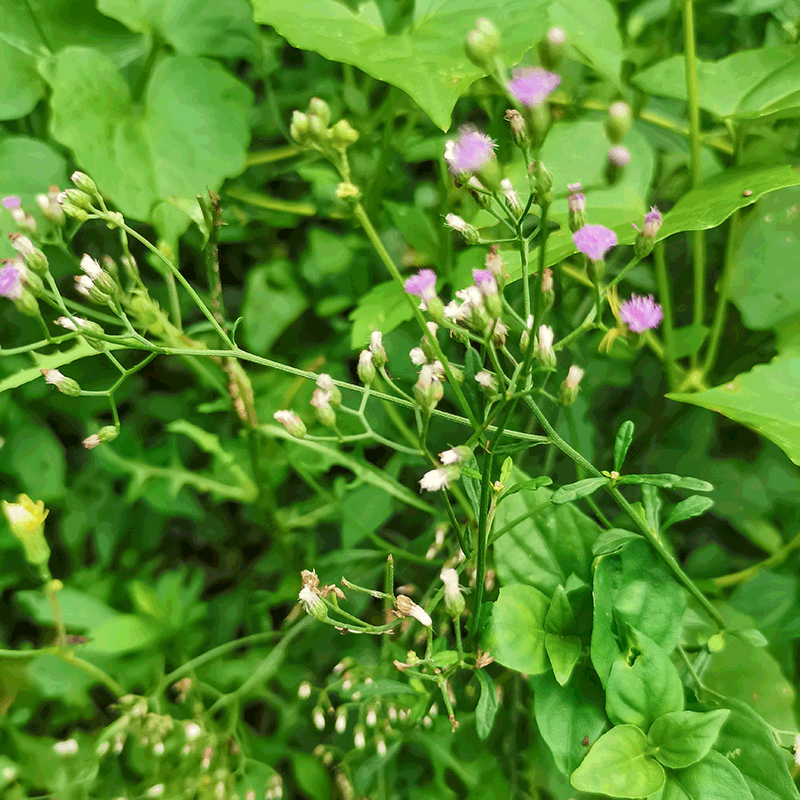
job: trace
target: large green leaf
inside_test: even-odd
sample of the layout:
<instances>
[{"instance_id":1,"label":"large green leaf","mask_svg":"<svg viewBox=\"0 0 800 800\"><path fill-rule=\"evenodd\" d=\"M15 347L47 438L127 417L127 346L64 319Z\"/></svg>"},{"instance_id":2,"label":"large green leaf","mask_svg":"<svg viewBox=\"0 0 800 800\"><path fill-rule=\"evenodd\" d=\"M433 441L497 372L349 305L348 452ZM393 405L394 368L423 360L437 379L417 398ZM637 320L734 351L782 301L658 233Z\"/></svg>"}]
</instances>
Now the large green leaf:
<instances>
[{"instance_id":1,"label":"large green leaf","mask_svg":"<svg viewBox=\"0 0 800 800\"><path fill-rule=\"evenodd\" d=\"M482 646L501 664L512 669L534 675L548 671L549 665L545 650L545 634L544 625L549 603L546 596L531 586L518 584L502 587L497 600L491 606L491 615L482 635Z\"/></svg>"},{"instance_id":2,"label":"large green leaf","mask_svg":"<svg viewBox=\"0 0 800 800\"><path fill-rule=\"evenodd\" d=\"M797 87L800 79L800 47L770 47L756 50L743 50L717 62L698 60L697 73L699 88L698 98L700 106L720 117L737 117L752 118L800 107L800 92ZM647 93L684 100L686 96L685 63L683 55L676 55L636 75L634 82Z\"/></svg>"},{"instance_id":3,"label":"large green leaf","mask_svg":"<svg viewBox=\"0 0 800 800\"><path fill-rule=\"evenodd\" d=\"M447 131L455 102L473 82L486 73L468 60L464 51L465 38L479 17L489 17L498 28L503 39L503 54L508 63L515 63L547 29L547 3L542 0L439 0L419 9L411 30L396 34L387 33L377 4L370 0L354 11L336 0L305 0L301 14L283 0L254 0L256 22L272 26L295 47L316 51L328 59L352 64L377 79L391 83L409 94L440 128Z\"/></svg>"},{"instance_id":4,"label":"large green leaf","mask_svg":"<svg viewBox=\"0 0 800 800\"><path fill-rule=\"evenodd\" d=\"M797 233L800 208L800 188L793 187L784 189L762 199L755 210L746 220L735 256L731 280L731 298L738 308L747 327L757 330L772 328L787 322L800 313L800 284L797 280L796 258L798 243Z\"/></svg>"},{"instance_id":5,"label":"large green leaf","mask_svg":"<svg viewBox=\"0 0 800 800\"><path fill-rule=\"evenodd\" d=\"M0 0L0 38L20 51L34 56L44 53L56 53L68 46L89 46L108 56L118 66L124 66L141 55L145 44L143 37L130 31L124 26L97 11L93 2L88 3L84 0L38 0L34 3L21 2L17 0Z\"/></svg>"},{"instance_id":6,"label":"large green leaf","mask_svg":"<svg viewBox=\"0 0 800 800\"><path fill-rule=\"evenodd\" d=\"M47 193L49 185L54 184L64 188L67 179L65 159L44 142L24 136L0 138L0 197L12 195L19 196L26 211L32 214L42 225L42 218L34 196L39 193ZM16 229L16 225L10 215L3 209L0 213L0 258L10 257L15 253L7 238L8 234Z\"/></svg>"},{"instance_id":7,"label":"large green leaf","mask_svg":"<svg viewBox=\"0 0 800 800\"><path fill-rule=\"evenodd\" d=\"M580 791L602 794L617 798L644 798L658 791L664 785L665 775L663 767L646 753L647 744L644 732L632 725L619 725L603 735L591 749L582 763L572 775L571 784Z\"/></svg>"},{"instance_id":8,"label":"large green leaf","mask_svg":"<svg viewBox=\"0 0 800 800\"><path fill-rule=\"evenodd\" d=\"M22 51L0 38L0 69L5 78L0 83L0 120L10 120L26 116L35 106L44 93L44 84L36 69L36 59L28 53Z\"/></svg>"},{"instance_id":9,"label":"large green leaf","mask_svg":"<svg viewBox=\"0 0 800 800\"><path fill-rule=\"evenodd\" d=\"M205 189L218 189L225 177L239 174L244 168L249 135L249 112L253 97L249 89L212 61L185 55L164 58L151 73L142 110L134 103L127 83L108 58L89 48L67 48L48 65L46 77L52 87L50 132L59 141L72 149L80 166L94 177L100 187L123 212L143 221L152 219L157 205L173 198L192 200ZM163 206L154 217L163 235L172 236L183 231L190 219L170 206Z\"/></svg>"},{"instance_id":10,"label":"large green leaf","mask_svg":"<svg viewBox=\"0 0 800 800\"><path fill-rule=\"evenodd\" d=\"M684 590L675 580L672 574L643 539L637 538L629 541L617 552L599 557L595 562L593 596L594 610L591 649L592 662L604 685L620 650L614 636L622 636L619 627L624 622L651 639L667 652L672 652L679 639L686 602Z\"/></svg>"},{"instance_id":11,"label":"large green leaf","mask_svg":"<svg viewBox=\"0 0 800 800\"><path fill-rule=\"evenodd\" d=\"M744 777L754 800L800 800L800 795L787 767L786 752L778 746L773 732L755 712L743 703L729 699L724 702L732 711L714 746L714 750L728 757Z\"/></svg>"},{"instance_id":12,"label":"large green leaf","mask_svg":"<svg viewBox=\"0 0 800 800\"><path fill-rule=\"evenodd\" d=\"M683 688L677 671L666 652L647 637L637 632L636 643L631 652L618 656L613 662L606 687L606 711L610 720L616 724L632 724L647 732L656 719L666 714L683 711L684 702Z\"/></svg>"},{"instance_id":13,"label":"large green leaf","mask_svg":"<svg viewBox=\"0 0 800 800\"><path fill-rule=\"evenodd\" d=\"M565 775L570 775L583 760L590 746L594 744L609 725L604 710L603 692L591 670L579 668L568 685L560 687L553 673L549 672L531 679L534 695L534 705L536 722L542 737L550 750L557 768Z\"/></svg>"},{"instance_id":14,"label":"large green leaf","mask_svg":"<svg viewBox=\"0 0 800 800\"><path fill-rule=\"evenodd\" d=\"M592 544L600 531L595 522L572 505L554 506L547 504L552 494L546 487L532 491L522 491L506 497L498 507L494 523L494 530L498 530L526 514L530 515L494 543L495 566L501 583L524 583L535 587L544 593L552 594L558 585L566 585L568 577L573 574L589 583ZM506 485L510 487L530 478L515 467Z\"/></svg>"},{"instance_id":15,"label":"large green leaf","mask_svg":"<svg viewBox=\"0 0 800 800\"><path fill-rule=\"evenodd\" d=\"M257 45L258 31L252 16L252 10L247 0L227 0L223 3L209 3L202 0L99 0L98 7L102 13L120 21L132 30L164 38L180 55L211 55L223 57L244 57L257 58Z\"/></svg>"},{"instance_id":16,"label":"large green leaf","mask_svg":"<svg viewBox=\"0 0 800 800\"><path fill-rule=\"evenodd\" d=\"M721 728L729 716L729 710L718 710L710 712L677 711L668 713L655 720L648 733L648 739L651 745L656 748L655 756L663 765L675 769L682 769L701 760L709 751L718 737Z\"/></svg>"},{"instance_id":17,"label":"large green leaf","mask_svg":"<svg viewBox=\"0 0 800 800\"><path fill-rule=\"evenodd\" d=\"M662 793L656 800L734 800L753 800L753 796L742 774L727 757L712 750L704 759L687 768L668 772L667 780Z\"/></svg>"},{"instance_id":18,"label":"large green leaf","mask_svg":"<svg viewBox=\"0 0 800 800\"><path fill-rule=\"evenodd\" d=\"M368 344L372 332L378 330L385 334L393 330L413 316L413 311L402 288L394 280L378 284L360 298L357 307L350 313L349 318L352 323L351 336L351 347L360 347Z\"/></svg>"},{"instance_id":19,"label":"large green leaf","mask_svg":"<svg viewBox=\"0 0 800 800\"><path fill-rule=\"evenodd\" d=\"M797 729L797 718L794 710L795 694L794 688L781 671L780 666L765 648L756 647L735 637L727 637L725 650L715 655L704 677L704 682L718 692L746 703L768 723L776 728L792 730Z\"/></svg>"},{"instance_id":20,"label":"large green leaf","mask_svg":"<svg viewBox=\"0 0 800 800\"><path fill-rule=\"evenodd\" d=\"M758 365L749 372L737 376L728 383L696 394L670 393L667 398L709 409L748 426L777 444L795 464L800 464L800 357L787 358L777 358L768 364Z\"/></svg>"}]
</instances>

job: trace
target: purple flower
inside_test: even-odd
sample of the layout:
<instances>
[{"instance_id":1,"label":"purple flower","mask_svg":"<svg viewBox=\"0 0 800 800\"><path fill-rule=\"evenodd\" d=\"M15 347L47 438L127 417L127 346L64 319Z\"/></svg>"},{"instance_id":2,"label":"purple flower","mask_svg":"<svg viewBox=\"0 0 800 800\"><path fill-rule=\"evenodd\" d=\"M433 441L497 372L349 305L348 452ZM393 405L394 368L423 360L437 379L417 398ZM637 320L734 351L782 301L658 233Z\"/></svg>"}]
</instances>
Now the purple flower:
<instances>
[{"instance_id":1,"label":"purple flower","mask_svg":"<svg viewBox=\"0 0 800 800\"><path fill-rule=\"evenodd\" d=\"M663 311L661 306L655 302L653 295L645 296L632 295L630 299L620 304L619 309L620 317L632 332L637 333L658 327L663 318Z\"/></svg>"},{"instance_id":2,"label":"purple flower","mask_svg":"<svg viewBox=\"0 0 800 800\"><path fill-rule=\"evenodd\" d=\"M470 126L464 126L459 129L458 139L447 141L444 156L451 173L457 176L466 173L476 172L494 157L495 142L487 135Z\"/></svg>"},{"instance_id":3,"label":"purple flower","mask_svg":"<svg viewBox=\"0 0 800 800\"><path fill-rule=\"evenodd\" d=\"M536 68L526 68L515 70L513 80L507 83L507 88L514 98L526 107L534 107L539 105L559 86L561 79L559 75L538 67Z\"/></svg>"},{"instance_id":4,"label":"purple flower","mask_svg":"<svg viewBox=\"0 0 800 800\"><path fill-rule=\"evenodd\" d=\"M17 196L9 196L2 198L2 206L8 210L22 207L21 206L21 199Z\"/></svg>"},{"instance_id":5,"label":"purple flower","mask_svg":"<svg viewBox=\"0 0 800 800\"><path fill-rule=\"evenodd\" d=\"M436 281L436 273L430 269L423 269L416 274L405 281L404 287L406 292L410 294L418 297L424 302L436 297L435 285Z\"/></svg>"},{"instance_id":6,"label":"purple flower","mask_svg":"<svg viewBox=\"0 0 800 800\"><path fill-rule=\"evenodd\" d=\"M592 261L603 261L607 251L618 243L616 232L602 225L585 225L574 233L572 238L576 247Z\"/></svg>"},{"instance_id":7,"label":"purple flower","mask_svg":"<svg viewBox=\"0 0 800 800\"><path fill-rule=\"evenodd\" d=\"M18 267L13 264L7 264L0 269L0 295L11 300L19 300L23 295L22 272Z\"/></svg>"},{"instance_id":8,"label":"purple flower","mask_svg":"<svg viewBox=\"0 0 800 800\"><path fill-rule=\"evenodd\" d=\"M662 216L658 209L653 206L647 214L645 215L643 227L641 232L644 237L649 238L654 238L661 226L662 222ZM634 224L634 228L638 229Z\"/></svg>"},{"instance_id":9,"label":"purple flower","mask_svg":"<svg viewBox=\"0 0 800 800\"><path fill-rule=\"evenodd\" d=\"M494 273L489 269L475 269L473 272L473 279L483 295L487 296L497 294L497 283Z\"/></svg>"}]
</instances>

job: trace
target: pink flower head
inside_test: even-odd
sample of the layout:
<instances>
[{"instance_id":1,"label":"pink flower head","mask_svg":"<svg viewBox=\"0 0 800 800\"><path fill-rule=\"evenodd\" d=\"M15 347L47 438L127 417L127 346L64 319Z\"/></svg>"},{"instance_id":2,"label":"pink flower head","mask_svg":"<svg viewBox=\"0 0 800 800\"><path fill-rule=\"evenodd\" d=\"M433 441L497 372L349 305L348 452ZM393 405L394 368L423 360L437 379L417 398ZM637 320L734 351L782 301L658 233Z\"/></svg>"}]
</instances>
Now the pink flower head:
<instances>
[{"instance_id":1,"label":"pink flower head","mask_svg":"<svg viewBox=\"0 0 800 800\"><path fill-rule=\"evenodd\" d=\"M436 273L431 269L422 269L415 275L406 280L404 286L406 292L419 298L424 301L432 299L436 296L435 286L436 280Z\"/></svg>"},{"instance_id":2,"label":"pink flower head","mask_svg":"<svg viewBox=\"0 0 800 800\"><path fill-rule=\"evenodd\" d=\"M0 268L0 295L11 300L19 300L23 295L22 272L14 263L10 263Z\"/></svg>"},{"instance_id":3,"label":"pink flower head","mask_svg":"<svg viewBox=\"0 0 800 800\"><path fill-rule=\"evenodd\" d=\"M456 176L477 171L487 163L493 157L496 144L490 137L471 126L462 126L459 130L458 139L447 141L444 157L452 174Z\"/></svg>"},{"instance_id":4,"label":"pink flower head","mask_svg":"<svg viewBox=\"0 0 800 800\"><path fill-rule=\"evenodd\" d=\"M473 279L483 295L487 296L497 294L498 289L496 279L494 273L489 269L475 269L473 272Z\"/></svg>"},{"instance_id":5,"label":"pink flower head","mask_svg":"<svg viewBox=\"0 0 800 800\"><path fill-rule=\"evenodd\" d=\"M658 327L663 318L663 309L654 299L653 295L645 296L632 295L630 299L620 304L619 309L620 317L632 332L637 333Z\"/></svg>"},{"instance_id":6,"label":"pink flower head","mask_svg":"<svg viewBox=\"0 0 800 800\"><path fill-rule=\"evenodd\" d=\"M9 196L2 198L2 206L8 210L19 208L21 207L21 199L17 196Z\"/></svg>"},{"instance_id":7,"label":"pink flower head","mask_svg":"<svg viewBox=\"0 0 800 800\"><path fill-rule=\"evenodd\" d=\"M610 149L608 153L608 159L611 164L617 167L623 167L627 166L631 159L631 155L627 148L620 146L615 146Z\"/></svg>"},{"instance_id":8,"label":"pink flower head","mask_svg":"<svg viewBox=\"0 0 800 800\"><path fill-rule=\"evenodd\" d=\"M537 107L559 86L561 80L560 76L541 68L526 68L515 70L513 79L507 85L508 91L523 105L527 107Z\"/></svg>"},{"instance_id":9,"label":"pink flower head","mask_svg":"<svg viewBox=\"0 0 800 800\"><path fill-rule=\"evenodd\" d=\"M585 225L572 235L574 245L592 261L603 261L607 251L617 244L617 235L613 230L601 225Z\"/></svg>"},{"instance_id":10,"label":"pink flower head","mask_svg":"<svg viewBox=\"0 0 800 800\"><path fill-rule=\"evenodd\" d=\"M640 233L646 238L654 238L661 226L662 222L662 215L654 205L646 215L645 215L643 227ZM638 231L638 227L632 223L633 227Z\"/></svg>"}]
</instances>

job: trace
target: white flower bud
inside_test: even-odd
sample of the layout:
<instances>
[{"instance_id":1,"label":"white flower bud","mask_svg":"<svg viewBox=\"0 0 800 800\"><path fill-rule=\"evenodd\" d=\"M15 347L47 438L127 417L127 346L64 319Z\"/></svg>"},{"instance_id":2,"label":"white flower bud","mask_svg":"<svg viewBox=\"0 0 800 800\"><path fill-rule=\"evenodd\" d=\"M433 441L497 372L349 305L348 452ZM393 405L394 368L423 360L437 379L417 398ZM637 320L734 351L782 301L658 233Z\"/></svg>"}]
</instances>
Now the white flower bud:
<instances>
[{"instance_id":1,"label":"white flower bud","mask_svg":"<svg viewBox=\"0 0 800 800\"><path fill-rule=\"evenodd\" d=\"M322 708L318 707L313 710L312 718L314 726L320 731L323 731L325 728L325 716Z\"/></svg>"},{"instance_id":2,"label":"white flower bud","mask_svg":"<svg viewBox=\"0 0 800 800\"><path fill-rule=\"evenodd\" d=\"M274 419L281 423L289 434L293 437L303 439L306 434L306 427L300 418L295 412L287 410L280 410L273 413Z\"/></svg>"},{"instance_id":3,"label":"white flower bud","mask_svg":"<svg viewBox=\"0 0 800 800\"><path fill-rule=\"evenodd\" d=\"M346 730L347 724L347 713L345 709L340 709L336 716L335 721L335 728L336 732L341 734Z\"/></svg>"},{"instance_id":4,"label":"white flower bud","mask_svg":"<svg viewBox=\"0 0 800 800\"><path fill-rule=\"evenodd\" d=\"M184 730L187 741L193 741L199 737L202 733L202 729L197 723L193 722L186 722L184 725Z\"/></svg>"},{"instance_id":5,"label":"white flower bud","mask_svg":"<svg viewBox=\"0 0 800 800\"><path fill-rule=\"evenodd\" d=\"M58 755L64 757L76 755L78 753L79 747L78 742L74 739L69 739L63 741L57 742L53 747L54 752Z\"/></svg>"},{"instance_id":6,"label":"white flower bud","mask_svg":"<svg viewBox=\"0 0 800 800\"><path fill-rule=\"evenodd\" d=\"M299 699L304 700L309 698L312 692L312 688L310 683L306 681L306 682L301 683L298 689L298 695Z\"/></svg>"}]
</instances>

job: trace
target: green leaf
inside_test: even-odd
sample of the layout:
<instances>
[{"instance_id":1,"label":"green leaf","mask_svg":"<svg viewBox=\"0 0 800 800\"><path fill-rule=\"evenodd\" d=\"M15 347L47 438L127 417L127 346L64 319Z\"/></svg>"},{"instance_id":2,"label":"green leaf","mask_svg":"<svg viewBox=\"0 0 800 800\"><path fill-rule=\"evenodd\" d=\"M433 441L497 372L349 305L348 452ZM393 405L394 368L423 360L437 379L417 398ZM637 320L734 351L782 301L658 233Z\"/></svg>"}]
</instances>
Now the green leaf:
<instances>
[{"instance_id":1,"label":"green leaf","mask_svg":"<svg viewBox=\"0 0 800 800\"><path fill-rule=\"evenodd\" d=\"M623 422L619 429L615 440L613 462L615 471L621 472L625 458L633 438L634 432L634 423L629 420Z\"/></svg>"},{"instance_id":2,"label":"green leaf","mask_svg":"<svg viewBox=\"0 0 800 800\"><path fill-rule=\"evenodd\" d=\"M704 342L710 332L710 328L706 326L693 324L676 328L673 333L674 339L673 350L675 359L685 358L698 353Z\"/></svg>"},{"instance_id":3,"label":"green leaf","mask_svg":"<svg viewBox=\"0 0 800 800\"><path fill-rule=\"evenodd\" d=\"M702 713L687 711L672 712L660 717L654 721L648 732L648 742L657 749L654 755L664 766L674 769L683 769L703 759L713 746L723 725L730 715L730 711L726 709Z\"/></svg>"},{"instance_id":4,"label":"green leaf","mask_svg":"<svg viewBox=\"0 0 800 800\"><path fill-rule=\"evenodd\" d=\"M726 756L743 776L754 800L800 800L800 795L787 767L786 751L779 747L772 731L756 713L744 703L727 697L723 703L732 710L714 746L714 750Z\"/></svg>"},{"instance_id":5,"label":"green leaf","mask_svg":"<svg viewBox=\"0 0 800 800\"><path fill-rule=\"evenodd\" d=\"M183 231L190 221L184 214L165 202L174 197L193 200L202 190L218 190L225 177L237 175L244 169L249 136L249 116L253 98L250 90L213 61L189 56L169 56L160 61L150 76L141 111L134 105L128 85L109 59L92 49L73 47L62 51L48 66L46 77L52 88L50 129L54 138L71 149L82 168L92 176L123 213L140 220L154 220L167 239Z\"/></svg>"},{"instance_id":6,"label":"green leaf","mask_svg":"<svg viewBox=\"0 0 800 800\"><path fill-rule=\"evenodd\" d=\"M740 374L726 384L693 394L670 393L666 396L670 399L691 404L709 409L748 426L777 444L795 464L800 464L800 358L777 358L768 364L757 365L749 372Z\"/></svg>"},{"instance_id":7,"label":"green leaf","mask_svg":"<svg viewBox=\"0 0 800 800\"><path fill-rule=\"evenodd\" d=\"M436 263L439 253L440 232L435 229L429 215L419 208L413 205L396 203L385 200L383 204L390 216L393 223L399 230L408 245L429 258L429 263Z\"/></svg>"},{"instance_id":8,"label":"green leaf","mask_svg":"<svg viewBox=\"0 0 800 800\"><path fill-rule=\"evenodd\" d=\"M664 217L663 223L656 237L659 241L677 233L692 230L704 230L717 227L736 210L751 205L764 195L784 188L800 184L800 171L795 167L784 165L776 166L748 165L741 167L728 169L710 178L684 195Z\"/></svg>"},{"instance_id":9,"label":"green leaf","mask_svg":"<svg viewBox=\"0 0 800 800\"><path fill-rule=\"evenodd\" d=\"M618 656L612 664L606 688L606 711L610 720L616 724L632 724L647 732L657 718L669 713L682 711L684 706L684 691L678 672L666 652L646 636L636 631L635 642L628 653Z\"/></svg>"},{"instance_id":10,"label":"green leaf","mask_svg":"<svg viewBox=\"0 0 800 800\"><path fill-rule=\"evenodd\" d=\"M65 491L66 459L63 446L50 429L33 419L28 418L21 424L12 429L3 448L4 458L8 458L11 466L19 481L18 490L47 502L57 500L63 497Z\"/></svg>"},{"instance_id":11,"label":"green leaf","mask_svg":"<svg viewBox=\"0 0 800 800\"><path fill-rule=\"evenodd\" d=\"M761 200L755 210L744 222L740 240L734 256L730 287L731 298L738 308L747 327L754 330L770 329L785 324L800 314L800 291L794 266L798 244L797 232L798 208L800 201L800 188L793 187L781 190Z\"/></svg>"},{"instance_id":12,"label":"green leaf","mask_svg":"<svg viewBox=\"0 0 800 800\"><path fill-rule=\"evenodd\" d=\"M646 474L644 475L624 475L616 481L620 484L646 484L656 486L663 488L677 488L688 489L694 491L713 491L714 487L713 485L703 480L670 474Z\"/></svg>"},{"instance_id":13,"label":"green leaf","mask_svg":"<svg viewBox=\"0 0 800 800\"><path fill-rule=\"evenodd\" d=\"M545 637L545 648L556 679L561 686L565 685L569 680L581 654L582 647L581 640L576 636L547 633Z\"/></svg>"},{"instance_id":14,"label":"green leaf","mask_svg":"<svg viewBox=\"0 0 800 800\"><path fill-rule=\"evenodd\" d=\"M578 767L588 751L588 747L594 744L608 726L604 710L604 698L596 678L590 669L578 668L568 685L562 686L558 684L553 673L549 672L531 679L534 696L534 706L536 722L543 739L552 753L555 764L561 773L569 775Z\"/></svg>"},{"instance_id":15,"label":"green leaf","mask_svg":"<svg viewBox=\"0 0 800 800\"><path fill-rule=\"evenodd\" d=\"M725 649L713 657L710 665L704 676L704 682L713 687L715 691L746 703L768 723L774 727L786 730L796 730L797 719L794 709L795 689L782 672L778 663L766 649L747 643L736 637L725 637Z\"/></svg>"},{"instance_id":16,"label":"green leaf","mask_svg":"<svg viewBox=\"0 0 800 800\"><path fill-rule=\"evenodd\" d=\"M393 505L391 496L384 490L373 486L365 485L357 488L347 494L341 505L343 519L341 531L342 548L349 549L355 547L367 534L376 532L393 514Z\"/></svg>"},{"instance_id":17,"label":"green leaf","mask_svg":"<svg viewBox=\"0 0 800 800\"><path fill-rule=\"evenodd\" d=\"M545 628L547 632L555 634L572 634L575 630L575 620L565 588L559 584L554 593L552 600L545 619Z\"/></svg>"},{"instance_id":18,"label":"green leaf","mask_svg":"<svg viewBox=\"0 0 800 800\"><path fill-rule=\"evenodd\" d=\"M609 555L618 552L629 542L633 540L642 539L642 535L627 530L614 528L603 532L596 539L592 549L594 555L597 556Z\"/></svg>"},{"instance_id":19,"label":"green leaf","mask_svg":"<svg viewBox=\"0 0 800 800\"><path fill-rule=\"evenodd\" d=\"M97 627L109 620L118 616L118 612L101 601L90 595L66 585L59 593L58 597L67 630L80 632ZM14 594L16 598L36 621L43 624L54 625L55 621L52 605L42 591L21 591Z\"/></svg>"},{"instance_id":20,"label":"green leaf","mask_svg":"<svg viewBox=\"0 0 800 800\"><path fill-rule=\"evenodd\" d=\"M0 139L0 196L16 195L20 197L23 207L37 219L38 224L42 224L42 217L38 206L35 202L35 194L46 193L50 184L65 186L66 178L66 160L45 142L23 136L10 136ZM0 216L0 258L7 258L16 255L8 240L8 234L16 230L16 224L8 213L4 209ZM6 387L6 381L14 380L15 376L10 376L0 383L0 394ZM37 369L37 377L42 378Z\"/></svg>"},{"instance_id":21,"label":"green leaf","mask_svg":"<svg viewBox=\"0 0 800 800\"><path fill-rule=\"evenodd\" d=\"M135 614L122 614L107 620L91 628L88 635L90 640L83 648L83 652L90 654L116 655L124 653L146 649L156 643L161 637L160 627L152 621Z\"/></svg>"},{"instance_id":22,"label":"green leaf","mask_svg":"<svg viewBox=\"0 0 800 800\"><path fill-rule=\"evenodd\" d=\"M730 117L753 118L800 107L797 88L800 77L800 54L797 47L770 47L759 49L742 51L716 62L697 59L698 101L701 106L721 118ZM685 62L682 55L676 55L634 76L634 83L648 93L686 100Z\"/></svg>"},{"instance_id":23,"label":"green leaf","mask_svg":"<svg viewBox=\"0 0 800 800\"><path fill-rule=\"evenodd\" d=\"M483 669L478 669L475 673L481 686L481 693L476 708L476 726L478 735L481 740L488 738L494 723L499 706L494 682L489 674Z\"/></svg>"},{"instance_id":24,"label":"green leaf","mask_svg":"<svg viewBox=\"0 0 800 800\"><path fill-rule=\"evenodd\" d=\"M688 519L702 515L713 506L714 501L707 497L694 495L674 505L661 530L666 530L669 526Z\"/></svg>"},{"instance_id":25,"label":"green leaf","mask_svg":"<svg viewBox=\"0 0 800 800\"><path fill-rule=\"evenodd\" d=\"M614 728L603 735L592 747L584 760L571 777L571 785L580 791L602 794L617 798L643 798L656 792L664 785L665 775L663 767L646 754L647 743L644 733L633 725L622 725Z\"/></svg>"},{"instance_id":26,"label":"green leaf","mask_svg":"<svg viewBox=\"0 0 800 800\"><path fill-rule=\"evenodd\" d=\"M288 261L278 260L249 270L246 277L245 290L241 313L243 317L242 328L246 346L254 353L266 353L278 338L303 312L308 306L307 298L292 276L292 267Z\"/></svg>"},{"instance_id":27,"label":"green leaf","mask_svg":"<svg viewBox=\"0 0 800 800\"><path fill-rule=\"evenodd\" d=\"M548 476L540 476L540 477L520 482L503 492L500 496L497 502L497 506L506 498L521 491L535 491L540 488L552 484L552 479Z\"/></svg>"},{"instance_id":28,"label":"green leaf","mask_svg":"<svg viewBox=\"0 0 800 800\"><path fill-rule=\"evenodd\" d=\"M498 530L520 518L524 520L493 544L496 568L501 584L526 583L549 595L553 593L559 584L566 586L568 577L573 574L588 583L590 579L591 545L600 530L597 524L574 506L553 506L550 502L551 493L545 487L534 491L524 491L509 497L497 510L493 529ZM515 468L507 485L529 480L524 473Z\"/></svg>"},{"instance_id":29,"label":"green leaf","mask_svg":"<svg viewBox=\"0 0 800 800\"><path fill-rule=\"evenodd\" d=\"M386 81L408 93L442 131L449 129L451 113L456 101L472 83L486 73L468 60L464 51L465 38L479 16L488 16L500 31L506 63L515 63L547 29L546 4L538 0L505 0L499 3L486 0L441 0L428 7L428 13L417 17L410 31L394 34L387 34L377 3L370 0L354 11L335 0L305 0L302 15L281 0L254 0L256 22L272 26L295 47L318 52L327 59L352 64L378 80Z\"/></svg>"},{"instance_id":30,"label":"green leaf","mask_svg":"<svg viewBox=\"0 0 800 800\"><path fill-rule=\"evenodd\" d=\"M94 3L88 4L80 0L38 0L32 8L26 3L15 0L0 0L1 38L21 52L34 56L48 52L57 53L68 46L81 45L94 48L108 57L118 66L124 66L144 54L146 43L140 35L134 34L118 22L109 18L98 11Z\"/></svg>"},{"instance_id":31,"label":"green leaf","mask_svg":"<svg viewBox=\"0 0 800 800\"><path fill-rule=\"evenodd\" d=\"M223 4L211 4L200 0L104 0L99 0L98 7L103 14L118 20L132 30L165 39L179 55L204 55L226 57L258 58L258 30L253 19L252 10L247 0L228 0Z\"/></svg>"},{"instance_id":32,"label":"green leaf","mask_svg":"<svg viewBox=\"0 0 800 800\"><path fill-rule=\"evenodd\" d=\"M742 774L729 759L715 751L711 751L700 761L687 768L668 772L666 782L660 800L737 800L753 800L753 796Z\"/></svg>"},{"instance_id":33,"label":"green leaf","mask_svg":"<svg viewBox=\"0 0 800 800\"><path fill-rule=\"evenodd\" d=\"M36 69L36 61L34 57L22 51L0 38L0 68L5 78L0 84L0 120L11 120L23 117L30 113L44 93L44 84Z\"/></svg>"},{"instance_id":34,"label":"green leaf","mask_svg":"<svg viewBox=\"0 0 800 800\"><path fill-rule=\"evenodd\" d=\"M498 663L517 671L535 675L546 671L549 665L545 653L545 636L544 623L549 604L546 596L533 587L519 584L501 587L497 600L492 605L491 615L482 635L482 647L491 653Z\"/></svg>"},{"instance_id":35,"label":"green leaf","mask_svg":"<svg viewBox=\"0 0 800 800\"><path fill-rule=\"evenodd\" d=\"M563 486L552 493L551 502L558 505L575 501L580 498L588 496L592 494L600 488L610 483L610 478L601 477L599 478L591 478L580 480L574 483Z\"/></svg>"},{"instance_id":36,"label":"green leaf","mask_svg":"<svg viewBox=\"0 0 800 800\"><path fill-rule=\"evenodd\" d=\"M629 542L617 553L600 557L595 563L593 592L594 600L594 612L591 647L592 662L604 686L620 650L615 640L615 633L622 639L618 626L624 622L646 636L666 651L672 652L679 640L686 603L685 592L645 540L638 537Z\"/></svg>"},{"instance_id":37,"label":"green leaf","mask_svg":"<svg viewBox=\"0 0 800 800\"><path fill-rule=\"evenodd\" d=\"M388 281L377 285L359 299L357 307L349 314L349 319L352 323L351 336L351 347L356 348L368 345L372 331L379 330L385 335L413 317L413 310L407 299L403 288L394 281Z\"/></svg>"},{"instance_id":38,"label":"green leaf","mask_svg":"<svg viewBox=\"0 0 800 800\"><path fill-rule=\"evenodd\" d=\"M333 790L332 782L327 770L320 760L308 754L301 752L293 752L291 757L293 770L298 789L303 795L315 800L329 800Z\"/></svg>"}]
</instances>

